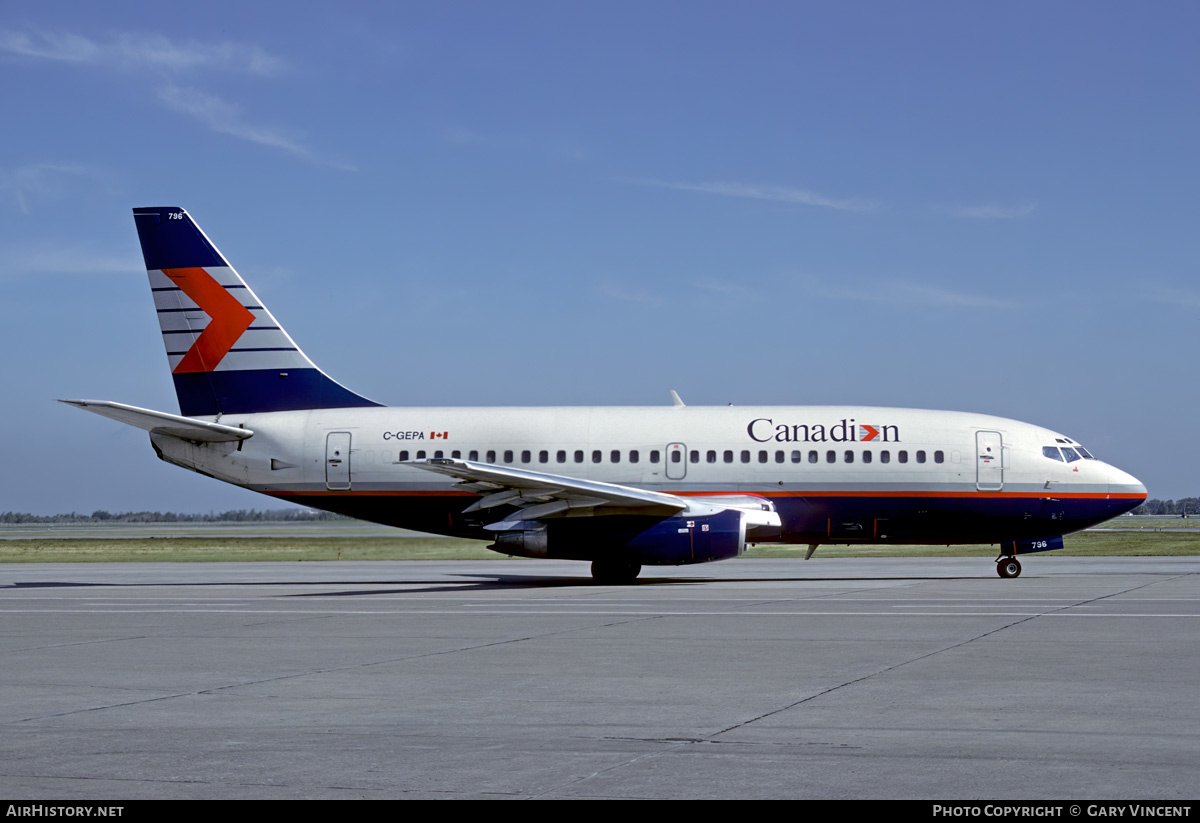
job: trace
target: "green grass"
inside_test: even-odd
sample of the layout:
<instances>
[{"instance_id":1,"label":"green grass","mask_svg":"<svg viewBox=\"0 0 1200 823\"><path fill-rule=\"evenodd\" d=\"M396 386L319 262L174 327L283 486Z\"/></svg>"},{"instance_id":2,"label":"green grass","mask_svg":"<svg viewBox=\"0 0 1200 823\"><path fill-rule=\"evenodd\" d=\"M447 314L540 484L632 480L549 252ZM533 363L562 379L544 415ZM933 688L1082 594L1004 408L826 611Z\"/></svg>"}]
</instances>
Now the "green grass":
<instances>
[{"instance_id":1,"label":"green grass","mask_svg":"<svg viewBox=\"0 0 1200 823\"><path fill-rule=\"evenodd\" d=\"M187 562L256 561L414 560L491 559L501 556L486 549L486 542L445 538L389 538L351 536L344 538L321 537L281 538L261 537L97 538L0 540L0 562Z\"/></svg>"},{"instance_id":2,"label":"green grass","mask_svg":"<svg viewBox=\"0 0 1200 823\"><path fill-rule=\"evenodd\" d=\"M36 539L0 540L0 563L43 562L155 562L394 560L456 560L497 559L503 556L485 549L487 542L435 537L384 537L348 535L344 537L188 537ZM1173 532L1150 530L1129 532L1084 532L1065 537L1066 548L1049 553L1055 556L1167 556L1200 555L1200 532ZM996 557L996 546L846 546L822 545L815 556L825 558L866 557ZM746 556L753 558L803 557L808 547L761 544L748 549Z\"/></svg>"}]
</instances>

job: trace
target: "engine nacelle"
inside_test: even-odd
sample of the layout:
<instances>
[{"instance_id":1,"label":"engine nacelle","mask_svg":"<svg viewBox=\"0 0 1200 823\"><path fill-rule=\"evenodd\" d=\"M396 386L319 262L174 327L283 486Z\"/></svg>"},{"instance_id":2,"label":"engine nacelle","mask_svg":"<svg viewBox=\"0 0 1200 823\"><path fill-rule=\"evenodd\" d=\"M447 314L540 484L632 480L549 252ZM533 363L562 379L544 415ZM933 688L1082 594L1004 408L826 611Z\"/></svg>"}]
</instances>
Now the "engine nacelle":
<instances>
[{"instance_id":1,"label":"engine nacelle","mask_svg":"<svg viewBox=\"0 0 1200 823\"><path fill-rule=\"evenodd\" d=\"M632 516L605 516L519 521L524 528L499 532L491 549L501 553L527 557L586 560L609 559L618 556L646 565L677 565L699 563L736 557L745 551L747 521L762 520L755 513L735 508L697 506L682 514L662 519Z\"/></svg>"},{"instance_id":2,"label":"engine nacelle","mask_svg":"<svg viewBox=\"0 0 1200 823\"><path fill-rule=\"evenodd\" d=\"M736 509L722 509L710 514L686 514L669 518L647 529L628 542L627 548L633 550L643 565L675 565L706 562L736 557L744 552L746 539L746 512Z\"/></svg>"}]
</instances>

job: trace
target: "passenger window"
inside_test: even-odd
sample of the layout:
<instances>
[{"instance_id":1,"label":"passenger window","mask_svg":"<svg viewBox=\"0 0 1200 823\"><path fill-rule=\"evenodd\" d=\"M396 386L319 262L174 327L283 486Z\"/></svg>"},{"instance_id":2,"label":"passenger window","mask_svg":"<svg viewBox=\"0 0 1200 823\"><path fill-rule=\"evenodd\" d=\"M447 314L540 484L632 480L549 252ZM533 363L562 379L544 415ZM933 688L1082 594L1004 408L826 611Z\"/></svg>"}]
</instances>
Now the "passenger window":
<instances>
[{"instance_id":1,"label":"passenger window","mask_svg":"<svg viewBox=\"0 0 1200 823\"><path fill-rule=\"evenodd\" d=\"M922 464L926 462L926 454L924 450L918 450L916 453L916 462Z\"/></svg>"},{"instance_id":2,"label":"passenger window","mask_svg":"<svg viewBox=\"0 0 1200 823\"><path fill-rule=\"evenodd\" d=\"M880 463L890 463L890 453L887 449L880 452Z\"/></svg>"},{"instance_id":3,"label":"passenger window","mask_svg":"<svg viewBox=\"0 0 1200 823\"><path fill-rule=\"evenodd\" d=\"M540 463L547 463L549 460L549 455L548 451L544 450L539 450L538 461Z\"/></svg>"},{"instance_id":4,"label":"passenger window","mask_svg":"<svg viewBox=\"0 0 1200 823\"><path fill-rule=\"evenodd\" d=\"M717 462L717 454L715 450L708 450L706 454L706 462L712 464Z\"/></svg>"},{"instance_id":5,"label":"passenger window","mask_svg":"<svg viewBox=\"0 0 1200 823\"><path fill-rule=\"evenodd\" d=\"M486 454L486 462L490 464L496 464L496 450L488 450Z\"/></svg>"},{"instance_id":6,"label":"passenger window","mask_svg":"<svg viewBox=\"0 0 1200 823\"><path fill-rule=\"evenodd\" d=\"M871 463L873 458L872 457L872 452L869 450L867 450L862 453L862 463Z\"/></svg>"},{"instance_id":7,"label":"passenger window","mask_svg":"<svg viewBox=\"0 0 1200 823\"><path fill-rule=\"evenodd\" d=\"M574 463L584 463L584 450L574 450Z\"/></svg>"},{"instance_id":8,"label":"passenger window","mask_svg":"<svg viewBox=\"0 0 1200 823\"><path fill-rule=\"evenodd\" d=\"M808 454L808 463L813 464L818 463L819 459L819 453L815 450L810 450Z\"/></svg>"},{"instance_id":9,"label":"passenger window","mask_svg":"<svg viewBox=\"0 0 1200 823\"><path fill-rule=\"evenodd\" d=\"M620 463L621 459L621 454L619 450L612 450L610 453L610 462L615 463Z\"/></svg>"},{"instance_id":10,"label":"passenger window","mask_svg":"<svg viewBox=\"0 0 1200 823\"><path fill-rule=\"evenodd\" d=\"M723 453L723 461L726 463L730 463L734 462L734 455L732 450L725 450Z\"/></svg>"},{"instance_id":11,"label":"passenger window","mask_svg":"<svg viewBox=\"0 0 1200 823\"><path fill-rule=\"evenodd\" d=\"M505 450L503 457L506 464L512 464L514 457L514 452L511 450Z\"/></svg>"},{"instance_id":12,"label":"passenger window","mask_svg":"<svg viewBox=\"0 0 1200 823\"><path fill-rule=\"evenodd\" d=\"M791 463L801 463L803 458L802 457L802 452L798 450L793 450L791 453Z\"/></svg>"},{"instance_id":13,"label":"passenger window","mask_svg":"<svg viewBox=\"0 0 1200 823\"><path fill-rule=\"evenodd\" d=\"M479 460L479 454L477 450L471 450L468 455L468 459L471 461L476 462Z\"/></svg>"},{"instance_id":14,"label":"passenger window","mask_svg":"<svg viewBox=\"0 0 1200 823\"><path fill-rule=\"evenodd\" d=\"M700 452L697 450L691 450L690 460L692 464L698 464L700 461Z\"/></svg>"},{"instance_id":15,"label":"passenger window","mask_svg":"<svg viewBox=\"0 0 1200 823\"><path fill-rule=\"evenodd\" d=\"M767 463L769 458L768 457L768 452L765 450L760 450L758 453L758 463Z\"/></svg>"},{"instance_id":16,"label":"passenger window","mask_svg":"<svg viewBox=\"0 0 1200 823\"><path fill-rule=\"evenodd\" d=\"M670 459L672 463L680 463L681 461L682 452L677 450L670 452Z\"/></svg>"},{"instance_id":17,"label":"passenger window","mask_svg":"<svg viewBox=\"0 0 1200 823\"><path fill-rule=\"evenodd\" d=\"M836 452L832 450L828 450L826 454L826 462L831 464L836 462Z\"/></svg>"},{"instance_id":18,"label":"passenger window","mask_svg":"<svg viewBox=\"0 0 1200 823\"><path fill-rule=\"evenodd\" d=\"M528 450L523 450L521 453L521 463L527 463L531 462L531 452Z\"/></svg>"},{"instance_id":19,"label":"passenger window","mask_svg":"<svg viewBox=\"0 0 1200 823\"><path fill-rule=\"evenodd\" d=\"M592 455L592 464L598 464L602 462L602 452L599 450L593 450Z\"/></svg>"},{"instance_id":20,"label":"passenger window","mask_svg":"<svg viewBox=\"0 0 1200 823\"><path fill-rule=\"evenodd\" d=\"M781 450L777 450L775 453L775 463L784 463L786 458L785 457L785 452Z\"/></svg>"},{"instance_id":21,"label":"passenger window","mask_svg":"<svg viewBox=\"0 0 1200 823\"><path fill-rule=\"evenodd\" d=\"M629 457L629 462L635 464L639 462L639 454L638 450L631 450Z\"/></svg>"},{"instance_id":22,"label":"passenger window","mask_svg":"<svg viewBox=\"0 0 1200 823\"><path fill-rule=\"evenodd\" d=\"M565 450L558 450L556 453L556 462L561 464L567 462L567 456Z\"/></svg>"},{"instance_id":23,"label":"passenger window","mask_svg":"<svg viewBox=\"0 0 1200 823\"><path fill-rule=\"evenodd\" d=\"M939 464L944 462L944 452L940 450L934 451L934 462Z\"/></svg>"},{"instance_id":24,"label":"passenger window","mask_svg":"<svg viewBox=\"0 0 1200 823\"><path fill-rule=\"evenodd\" d=\"M656 450L652 450L650 453L650 457L649 462L653 464L659 463L660 459L660 453Z\"/></svg>"},{"instance_id":25,"label":"passenger window","mask_svg":"<svg viewBox=\"0 0 1200 823\"><path fill-rule=\"evenodd\" d=\"M398 459L400 461L407 461L409 458L409 452L406 450L399 452Z\"/></svg>"},{"instance_id":26,"label":"passenger window","mask_svg":"<svg viewBox=\"0 0 1200 823\"><path fill-rule=\"evenodd\" d=\"M439 459L443 457L443 451L439 450L438 450L434 452L433 456L435 459Z\"/></svg>"},{"instance_id":27,"label":"passenger window","mask_svg":"<svg viewBox=\"0 0 1200 823\"><path fill-rule=\"evenodd\" d=\"M749 463L751 459L750 451L746 450L742 450L740 457L742 463Z\"/></svg>"},{"instance_id":28,"label":"passenger window","mask_svg":"<svg viewBox=\"0 0 1200 823\"><path fill-rule=\"evenodd\" d=\"M416 459L420 460L421 459L425 459L426 455L425 451L421 450L423 451L418 451L416 454Z\"/></svg>"},{"instance_id":29,"label":"passenger window","mask_svg":"<svg viewBox=\"0 0 1200 823\"><path fill-rule=\"evenodd\" d=\"M459 450L455 450L451 452L451 457L455 459L457 459L461 458L461 453Z\"/></svg>"},{"instance_id":30,"label":"passenger window","mask_svg":"<svg viewBox=\"0 0 1200 823\"><path fill-rule=\"evenodd\" d=\"M844 454L844 459L846 463L853 463L855 459L855 455L853 451L847 449Z\"/></svg>"},{"instance_id":31,"label":"passenger window","mask_svg":"<svg viewBox=\"0 0 1200 823\"><path fill-rule=\"evenodd\" d=\"M898 452L898 463L908 463L908 454L906 450L902 450Z\"/></svg>"}]
</instances>

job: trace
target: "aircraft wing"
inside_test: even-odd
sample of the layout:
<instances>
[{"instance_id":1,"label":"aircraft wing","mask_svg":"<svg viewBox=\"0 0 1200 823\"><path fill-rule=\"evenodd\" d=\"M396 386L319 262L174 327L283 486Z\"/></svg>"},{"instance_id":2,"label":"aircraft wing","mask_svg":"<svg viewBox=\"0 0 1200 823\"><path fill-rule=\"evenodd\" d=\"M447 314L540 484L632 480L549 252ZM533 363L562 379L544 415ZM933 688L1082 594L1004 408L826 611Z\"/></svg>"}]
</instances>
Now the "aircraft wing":
<instances>
[{"instance_id":1,"label":"aircraft wing","mask_svg":"<svg viewBox=\"0 0 1200 823\"><path fill-rule=\"evenodd\" d=\"M487 528L501 531L518 527L520 521L540 520L544 518L613 515L642 515L664 517L732 509L742 511L747 527L781 526L773 505L765 499L754 495L721 495L708 498L689 498L628 486L449 458L433 458L419 461L404 461L408 465L458 478L457 488L483 495L463 512L468 513L505 505L518 507L519 511L510 515L508 520L491 524Z\"/></svg>"},{"instance_id":2,"label":"aircraft wing","mask_svg":"<svg viewBox=\"0 0 1200 823\"><path fill-rule=\"evenodd\" d=\"M163 434L187 440L206 442L228 442L248 439L253 435L253 431L137 407L109 401L79 400L59 400L62 402L156 434Z\"/></svg>"},{"instance_id":3,"label":"aircraft wing","mask_svg":"<svg viewBox=\"0 0 1200 823\"><path fill-rule=\"evenodd\" d=\"M551 517L627 514L669 517L689 508L689 501L674 495L631 487L514 468L447 458L434 458L417 461L405 461L407 465L459 478L456 488L477 493L483 496L463 512L468 513L505 505L520 507L521 511L512 517L522 520L534 520ZM509 523L497 523L488 528L507 528Z\"/></svg>"}]
</instances>

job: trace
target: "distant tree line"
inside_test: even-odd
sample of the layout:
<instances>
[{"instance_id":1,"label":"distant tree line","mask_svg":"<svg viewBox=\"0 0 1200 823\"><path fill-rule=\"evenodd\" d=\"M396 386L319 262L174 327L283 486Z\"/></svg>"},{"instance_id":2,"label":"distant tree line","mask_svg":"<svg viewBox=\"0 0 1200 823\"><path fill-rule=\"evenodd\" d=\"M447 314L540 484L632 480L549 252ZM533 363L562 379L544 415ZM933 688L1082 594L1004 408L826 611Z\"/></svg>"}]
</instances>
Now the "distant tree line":
<instances>
[{"instance_id":1,"label":"distant tree line","mask_svg":"<svg viewBox=\"0 0 1200 823\"><path fill-rule=\"evenodd\" d=\"M1133 510L1130 514L1159 515L1175 515L1180 516L1187 514L1194 516L1200 516L1200 498L1192 497L1178 500L1170 500L1164 501L1157 499L1150 499Z\"/></svg>"},{"instance_id":2,"label":"distant tree line","mask_svg":"<svg viewBox=\"0 0 1200 823\"><path fill-rule=\"evenodd\" d=\"M149 511L113 513L103 510L96 510L89 515L74 512L51 515L37 515L11 511L0 513L0 524L53 523L177 523L200 522L300 522L346 520L353 519L336 513L306 509L283 509L273 510L239 509L203 514L195 514Z\"/></svg>"}]
</instances>

